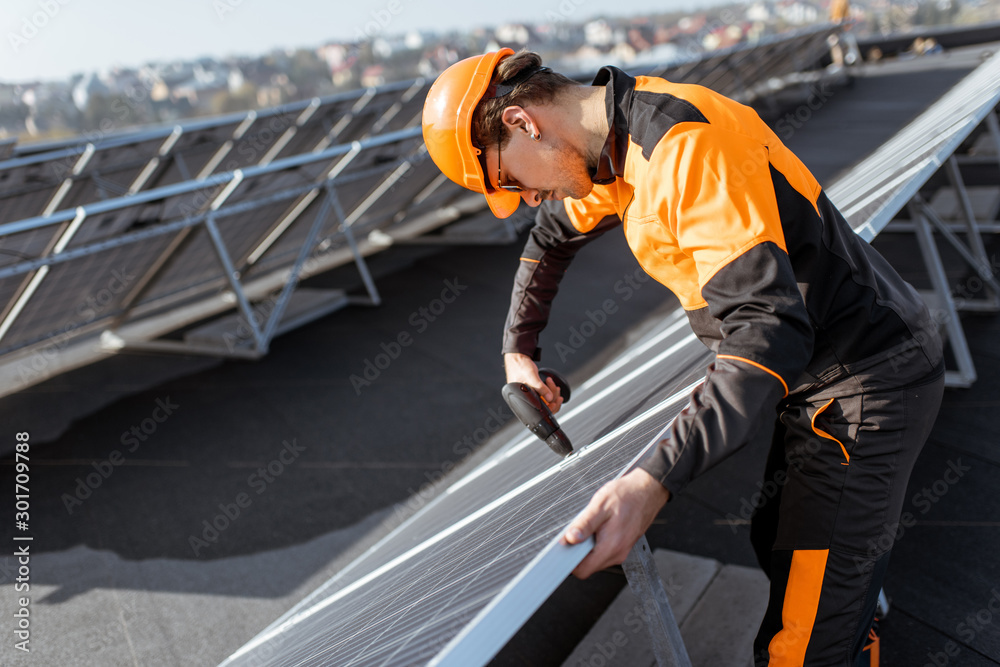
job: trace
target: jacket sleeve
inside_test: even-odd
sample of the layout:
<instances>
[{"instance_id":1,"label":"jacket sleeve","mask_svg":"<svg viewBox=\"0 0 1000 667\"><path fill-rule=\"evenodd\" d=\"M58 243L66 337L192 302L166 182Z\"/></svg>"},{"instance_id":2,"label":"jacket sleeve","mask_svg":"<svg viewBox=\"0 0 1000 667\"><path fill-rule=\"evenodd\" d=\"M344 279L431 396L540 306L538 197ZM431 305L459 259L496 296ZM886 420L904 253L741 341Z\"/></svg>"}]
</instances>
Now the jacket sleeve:
<instances>
[{"instance_id":1,"label":"jacket sleeve","mask_svg":"<svg viewBox=\"0 0 1000 667\"><path fill-rule=\"evenodd\" d=\"M595 191L586 199L572 202L546 201L540 206L535 222L520 258L520 263L515 276L510 305L504 331L502 353L521 352L538 362L540 355L538 344L539 334L547 324L552 302L565 272L580 248L621 223L601 186L595 186Z\"/></svg>"},{"instance_id":2,"label":"jacket sleeve","mask_svg":"<svg viewBox=\"0 0 1000 667\"><path fill-rule=\"evenodd\" d=\"M758 430L774 421L776 406L805 368L812 354L814 334L785 246L766 147L743 136L707 128L675 142L672 155L668 150L660 159L677 167L686 178L661 192L664 202L660 224L668 224L682 252L694 262L706 313L720 323L721 336L714 363L684 409L640 466L661 482L674 495L693 479L743 446Z\"/></svg>"}]
</instances>

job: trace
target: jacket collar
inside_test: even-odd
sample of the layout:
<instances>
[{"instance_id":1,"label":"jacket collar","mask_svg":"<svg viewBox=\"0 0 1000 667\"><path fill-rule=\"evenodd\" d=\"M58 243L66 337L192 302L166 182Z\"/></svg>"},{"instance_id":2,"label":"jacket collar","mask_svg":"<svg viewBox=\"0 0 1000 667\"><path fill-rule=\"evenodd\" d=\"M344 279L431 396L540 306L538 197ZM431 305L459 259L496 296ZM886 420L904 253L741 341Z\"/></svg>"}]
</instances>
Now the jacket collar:
<instances>
[{"instance_id":1,"label":"jacket collar","mask_svg":"<svg viewBox=\"0 0 1000 667\"><path fill-rule=\"evenodd\" d=\"M617 177L624 175L625 163L629 142L628 119L636 80L618 68L611 66L607 66L600 69L591 85L598 86L605 86L605 103L609 129L609 134L598 160L597 169L591 172L591 180L596 184L605 185L613 183Z\"/></svg>"}]
</instances>

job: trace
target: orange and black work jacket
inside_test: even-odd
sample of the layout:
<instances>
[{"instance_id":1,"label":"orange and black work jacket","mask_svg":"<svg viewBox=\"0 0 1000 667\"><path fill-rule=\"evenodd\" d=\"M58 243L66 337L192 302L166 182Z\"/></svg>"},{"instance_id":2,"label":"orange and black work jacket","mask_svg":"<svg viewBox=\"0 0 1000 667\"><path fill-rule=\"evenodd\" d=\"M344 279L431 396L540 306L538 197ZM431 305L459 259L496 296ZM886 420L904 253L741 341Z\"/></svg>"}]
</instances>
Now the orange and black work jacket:
<instances>
[{"instance_id":1,"label":"orange and black work jacket","mask_svg":"<svg viewBox=\"0 0 1000 667\"><path fill-rule=\"evenodd\" d=\"M751 109L700 86L677 84L657 78L630 76L615 67L602 68L592 85L604 85L610 132L592 179L596 186L586 199L542 204L517 271L502 351L524 353L538 360L538 340L563 274L579 247L619 224L642 269L677 295L697 336L717 354L690 403L641 465L673 493L744 444L762 426L773 421L778 402L891 389L941 371L940 341L921 298L845 221L808 170Z\"/></svg>"}]
</instances>

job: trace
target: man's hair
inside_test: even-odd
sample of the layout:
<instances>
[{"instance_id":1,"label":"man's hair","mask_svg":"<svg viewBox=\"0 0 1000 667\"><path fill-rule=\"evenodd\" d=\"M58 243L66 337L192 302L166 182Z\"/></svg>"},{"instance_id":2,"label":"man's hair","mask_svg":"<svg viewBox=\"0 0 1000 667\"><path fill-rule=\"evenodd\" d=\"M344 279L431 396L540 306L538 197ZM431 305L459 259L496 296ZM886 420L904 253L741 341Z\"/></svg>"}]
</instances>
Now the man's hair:
<instances>
[{"instance_id":1,"label":"man's hair","mask_svg":"<svg viewBox=\"0 0 1000 667\"><path fill-rule=\"evenodd\" d=\"M502 111L509 106L541 105L552 102L559 92L569 87L577 85L575 81L561 74L547 70L540 71L521 83L516 85L512 91L503 97L482 100L475 110L472 121L472 137L475 145L484 148L496 142L498 137L500 148L504 147L509 139L509 134L501 119ZM496 85L512 79L519 73L529 67L541 67L542 58L536 53L522 49L521 51L502 60L496 68L491 84Z\"/></svg>"}]
</instances>

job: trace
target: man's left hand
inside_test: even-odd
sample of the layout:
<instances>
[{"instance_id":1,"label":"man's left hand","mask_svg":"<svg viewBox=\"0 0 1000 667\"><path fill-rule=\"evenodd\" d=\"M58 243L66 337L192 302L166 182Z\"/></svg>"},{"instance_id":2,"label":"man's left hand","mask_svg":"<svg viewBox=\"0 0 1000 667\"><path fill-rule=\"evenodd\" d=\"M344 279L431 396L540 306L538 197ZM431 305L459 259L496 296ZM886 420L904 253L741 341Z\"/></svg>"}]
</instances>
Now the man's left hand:
<instances>
[{"instance_id":1,"label":"man's left hand","mask_svg":"<svg viewBox=\"0 0 1000 667\"><path fill-rule=\"evenodd\" d=\"M670 494L661 484L645 471L638 468L619 478L606 484L598 490L582 514L571 523L562 539L562 543L572 545L585 541L591 535L595 535L595 546L572 573L580 579L585 579L595 572L610 566L620 564L626 559L630 550L652 523L659 511L669 499Z\"/></svg>"}]
</instances>

